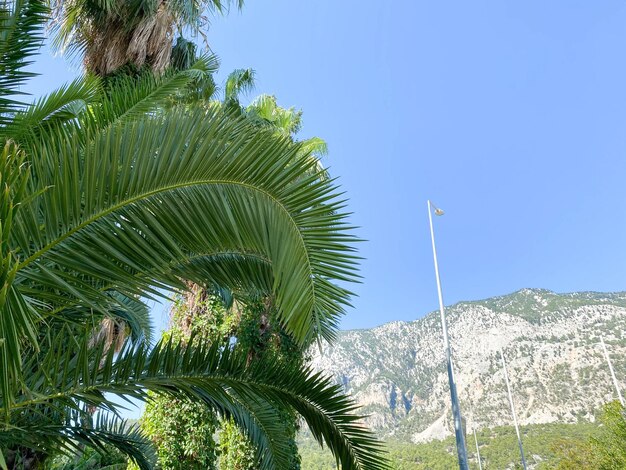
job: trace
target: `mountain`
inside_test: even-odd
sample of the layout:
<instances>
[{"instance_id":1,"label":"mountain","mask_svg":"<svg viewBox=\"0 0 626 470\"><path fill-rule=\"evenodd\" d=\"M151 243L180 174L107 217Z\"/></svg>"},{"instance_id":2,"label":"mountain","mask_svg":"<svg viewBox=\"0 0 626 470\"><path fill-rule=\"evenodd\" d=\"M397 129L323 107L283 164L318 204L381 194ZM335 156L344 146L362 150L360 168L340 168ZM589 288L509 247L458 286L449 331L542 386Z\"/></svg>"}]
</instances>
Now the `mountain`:
<instances>
[{"instance_id":1,"label":"mountain","mask_svg":"<svg viewBox=\"0 0 626 470\"><path fill-rule=\"evenodd\" d=\"M614 293L583 292L562 294L540 289L524 289L512 294L479 301L460 302L446 309L458 391L462 410L469 426L480 429L512 424L499 350L505 354L519 424L571 423L594 420L594 414L600 405L615 398L613 384L599 343L599 335L603 335L622 389L626 387L626 292ZM421 319L411 322L393 322L371 329L340 332L336 342L311 351L313 367L333 375L356 400L369 416L367 423L384 438L419 443L452 435L450 400L439 313L433 312Z\"/></svg>"}]
</instances>

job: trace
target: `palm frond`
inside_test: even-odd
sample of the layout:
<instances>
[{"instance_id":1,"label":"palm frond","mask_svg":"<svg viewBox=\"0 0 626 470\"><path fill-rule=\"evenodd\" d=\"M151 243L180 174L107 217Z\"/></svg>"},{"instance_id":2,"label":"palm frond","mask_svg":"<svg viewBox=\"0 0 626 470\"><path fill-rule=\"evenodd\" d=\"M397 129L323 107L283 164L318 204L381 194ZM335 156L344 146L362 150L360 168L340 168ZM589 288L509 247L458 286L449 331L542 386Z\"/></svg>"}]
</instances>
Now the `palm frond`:
<instances>
[{"instance_id":1,"label":"palm frond","mask_svg":"<svg viewBox=\"0 0 626 470\"><path fill-rule=\"evenodd\" d=\"M217 70L219 64L217 58L211 54L199 58L187 69L168 73L158 77L146 72L137 77L122 76L108 79L106 94L102 89L101 80L94 76L80 78L62 87L22 110L5 117L4 125L0 127L0 139L17 141L27 148L47 138L49 134L68 132L68 124L73 124L76 129L81 129L88 125L92 131L106 127L115 122L121 122L158 111L167 102L172 101L173 97L184 94L190 83L206 79ZM77 122L79 115L86 112L90 114L89 119Z\"/></svg>"},{"instance_id":2,"label":"palm frond","mask_svg":"<svg viewBox=\"0 0 626 470\"><path fill-rule=\"evenodd\" d=\"M17 445L46 453L61 453L69 455L81 454L84 446L90 447L101 453L107 454L110 448L116 449L137 465L142 470L152 470L156 463L156 455L151 441L145 437L137 424L132 424L112 414L100 413L93 417L87 411L76 409L67 411L41 407L38 413L26 414L27 418L18 419L8 428L0 429L0 448L8 449Z\"/></svg>"},{"instance_id":3,"label":"palm frond","mask_svg":"<svg viewBox=\"0 0 626 470\"><path fill-rule=\"evenodd\" d=\"M20 142L26 138L35 139L39 134L52 126L59 126L71 120L77 119L80 113L84 112L88 106L94 103L100 92L100 80L92 75L84 78L79 78L48 95L38 99L34 104L21 111L17 112L4 126L0 127L0 138L5 140L10 139Z\"/></svg>"},{"instance_id":4,"label":"palm frond","mask_svg":"<svg viewBox=\"0 0 626 470\"><path fill-rule=\"evenodd\" d=\"M78 302L96 308L101 298L99 279L108 279L122 294L130 297L154 291L154 287L181 287L174 274L182 275L181 266L171 267L190 253L206 255L229 253L264 256L272 268L272 294L276 295L287 328L302 341L320 334L331 337L335 321L350 293L329 281L349 281L355 278L354 238L349 232L333 184L310 175L310 162L297 156L300 147L268 133L260 133L243 119L236 120L216 110L191 113L169 112L167 116L114 126L96 135L85 149L73 138L47 139L31 163L37 186L30 189L50 188L19 211L15 241L20 248L20 273L24 292L33 298L39 288L50 307ZM38 287L32 291L27 287L34 282Z\"/></svg>"},{"instance_id":5,"label":"palm frond","mask_svg":"<svg viewBox=\"0 0 626 470\"><path fill-rule=\"evenodd\" d=\"M191 105L206 103L213 99L217 91L217 87L213 78L215 73L219 68L219 58L213 54L205 54L196 60L189 73L194 73L193 79L187 88L172 98L171 105L176 106L184 104Z\"/></svg>"},{"instance_id":6,"label":"palm frond","mask_svg":"<svg viewBox=\"0 0 626 470\"><path fill-rule=\"evenodd\" d=\"M300 130L302 123L302 111L297 111L293 107L288 109L278 106L277 101L275 96L263 94L257 97L251 104L246 107L246 111L249 117L258 124L267 126L281 133L282 135L292 137Z\"/></svg>"},{"instance_id":7,"label":"palm frond","mask_svg":"<svg viewBox=\"0 0 626 470\"><path fill-rule=\"evenodd\" d=\"M15 246L11 244L11 234L18 209L28 196L25 192L30 176L28 169L24 164L25 156L14 143L8 142L3 146L0 162L0 194L0 346L0 396L6 400L18 384L21 354L21 344L25 341L36 344L37 338L34 325L39 316L34 308L16 288L15 280L18 269L18 257Z\"/></svg>"},{"instance_id":8,"label":"palm frond","mask_svg":"<svg viewBox=\"0 0 626 470\"><path fill-rule=\"evenodd\" d=\"M301 141L302 150L310 154L320 157L328 155L328 147L326 142L322 139L318 137L314 137Z\"/></svg>"},{"instance_id":9,"label":"palm frond","mask_svg":"<svg viewBox=\"0 0 626 470\"><path fill-rule=\"evenodd\" d=\"M19 90L26 80L35 74L24 69L33 62L29 60L39 49L43 41L42 28L48 12L45 1L33 0L16 0L0 2L0 126L7 122L7 115L20 109L24 103L17 100L17 96L25 94Z\"/></svg>"},{"instance_id":10,"label":"palm frond","mask_svg":"<svg viewBox=\"0 0 626 470\"><path fill-rule=\"evenodd\" d=\"M208 345L200 338L191 337L186 346L171 341L159 343L150 351L142 344L135 346L130 342L117 357L110 349L106 354L104 344L90 347L85 340L77 342L75 347L68 347L65 335L60 335L54 348L31 359L43 365L24 382L27 392L10 409L10 416L22 416L45 405L47 413L68 407L78 414L85 405L94 406L106 412L116 412L120 405L108 398L111 394L148 400L147 389L157 394L199 400L225 417L232 417L248 434L258 449L259 469L282 468L286 460L284 432L276 413L286 406L301 415L317 439L327 444L342 468L375 470L386 468L380 444L360 423L361 416L355 415L356 405L341 393L341 389L327 378L296 366L269 364L262 362L250 367L246 365L246 356L230 349L227 344ZM0 439L9 439L6 434L0 433Z\"/></svg>"},{"instance_id":11,"label":"palm frond","mask_svg":"<svg viewBox=\"0 0 626 470\"><path fill-rule=\"evenodd\" d=\"M252 69L236 69L229 74L225 82L224 89L224 100L238 99L240 95L248 93L254 89L255 85L255 71Z\"/></svg>"},{"instance_id":12,"label":"palm frond","mask_svg":"<svg viewBox=\"0 0 626 470\"><path fill-rule=\"evenodd\" d=\"M92 111L94 115L90 123L92 127L101 128L114 122L127 121L145 116L159 111L163 104L174 95L184 92L185 88L194 81L200 80L213 72L219 66L216 56L208 55L198 58L192 66L186 69L175 71L159 76L146 72L137 77L122 76L109 79L107 86L107 93L101 101L98 107L94 107Z\"/></svg>"},{"instance_id":13,"label":"palm frond","mask_svg":"<svg viewBox=\"0 0 626 470\"><path fill-rule=\"evenodd\" d=\"M51 13L50 29L52 33L50 43L53 49L69 56L78 56L83 54L89 40L88 30L92 21L97 20L97 16L96 12L89 12L85 10L86 2L79 0L50 0Z\"/></svg>"}]
</instances>

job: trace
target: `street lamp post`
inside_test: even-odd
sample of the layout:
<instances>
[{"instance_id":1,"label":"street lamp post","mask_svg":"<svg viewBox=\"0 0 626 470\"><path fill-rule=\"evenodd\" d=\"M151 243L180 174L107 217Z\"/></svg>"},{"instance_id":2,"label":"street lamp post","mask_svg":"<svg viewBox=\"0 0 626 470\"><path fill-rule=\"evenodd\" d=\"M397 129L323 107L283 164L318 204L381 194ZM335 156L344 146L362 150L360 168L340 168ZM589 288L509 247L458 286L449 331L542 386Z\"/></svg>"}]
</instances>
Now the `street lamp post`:
<instances>
[{"instance_id":1,"label":"street lamp post","mask_svg":"<svg viewBox=\"0 0 626 470\"><path fill-rule=\"evenodd\" d=\"M482 470L482 461L481 459L479 447L477 439L476 431L473 427L473 433L475 442L476 452L476 456L479 467L479 470Z\"/></svg>"},{"instance_id":2,"label":"street lamp post","mask_svg":"<svg viewBox=\"0 0 626 470\"><path fill-rule=\"evenodd\" d=\"M476 451L476 456L477 462L479 466L479 470L482 470L482 461L481 459L479 447L477 439L475 422L474 419L474 413L472 408L470 407L471 416L472 430L474 438Z\"/></svg>"},{"instance_id":3,"label":"street lamp post","mask_svg":"<svg viewBox=\"0 0 626 470\"><path fill-rule=\"evenodd\" d=\"M622 407L626 407L625 402L620 390L619 384L616 377L607 349L602 336L600 336L600 340L603 350L610 372L614 386L616 390L617 395Z\"/></svg>"},{"instance_id":4,"label":"street lamp post","mask_svg":"<svg viewBox=\"0 0 626 470\"><path fill-rule=\"evenodd\" d=\"M502 349L500 349L500 354L506 383L509 401L513 419L518 441L519 450L520 450L521 459L524 470L526 470L527 466L524 454L521 436L518 423L512 396L508 374L505 360Z\"/></svg>"},{"instance_id":5,"label":"street lamp post","mask_svg":"<svg viewBox=\"0 0 626 470\"><path fill-rule=\"evenodd\" d=\"M448 334L439 272L434 233L432 216L433 210L436 215L441 216L444 212L440 209L434 206L430 201L427 201L434 263L435 272L438 294L440 315L443 333L445 355L446 353L447 368L450 390L455 433L457 451L460 470L469 470L465 438L462 427L462 417L455 383L449 339Z\"/></svg>"}]
</instances>

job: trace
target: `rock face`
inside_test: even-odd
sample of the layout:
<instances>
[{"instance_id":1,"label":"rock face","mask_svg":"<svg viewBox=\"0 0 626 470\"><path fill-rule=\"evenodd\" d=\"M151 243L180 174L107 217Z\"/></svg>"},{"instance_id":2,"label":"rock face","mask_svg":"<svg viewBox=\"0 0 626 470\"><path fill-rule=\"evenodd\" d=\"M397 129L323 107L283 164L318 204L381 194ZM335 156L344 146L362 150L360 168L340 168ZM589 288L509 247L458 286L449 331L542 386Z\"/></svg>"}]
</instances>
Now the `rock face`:
<instances>
[{"instance_id":1,"label":"rock face","mask_svg":"<svg viewBox=\"0 0 626 470\"><path fill-rule=\"evenodd\" d=\"M524 289L510 295L478 301L457 303L446 310L453 354L455 376L462 410L469 426L478 428L512 424L499 350L505 354L518 420L523 424L593 420L595 410L603 403L616 398L609 371L600 346L599 335L604 336L621 388L626 390L626 293L602 293L586 292L563 294L537 289ZM311 352L313 367L333 375L363 407L362 412L370 415L367 423L382 436L418 442L452 435L450 400L439 314L434 312L415 322L392 322L370 330L342 331L333 345L324 345L321 354L316 348Z\"/></svg>"}]
</instances>

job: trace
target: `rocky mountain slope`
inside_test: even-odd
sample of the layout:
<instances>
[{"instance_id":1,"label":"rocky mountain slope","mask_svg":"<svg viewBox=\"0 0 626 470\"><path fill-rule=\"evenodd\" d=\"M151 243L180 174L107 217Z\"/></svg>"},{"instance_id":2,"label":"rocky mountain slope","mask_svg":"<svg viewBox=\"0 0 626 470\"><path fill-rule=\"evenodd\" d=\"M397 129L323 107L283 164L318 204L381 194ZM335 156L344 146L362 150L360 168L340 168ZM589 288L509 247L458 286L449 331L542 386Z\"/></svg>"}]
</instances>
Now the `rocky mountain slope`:
<instances>
[{"instance_id":1,"label":"rocky mountain slope","mask_svg":"<svg viewBox=\"0 0 626 470\"><path fill-rule=\"evenodd\" d=\"M612 382L598 340L599 334L603 335L622 387L626 388L626 293L602 293L586 292L563 294L537 289L524 289L513 294L479 301L461 302L448 308L447 313L458 391L463 412L469 426L480 428L512 424L499 352L501 348L506 358L518 417L521 424L530 424L592 420L599 405L615 398ZM419 442L451 435L451 410L438 311L413 322L392 322L373 329L341 332L335 343L313 351L313 366L333 375L362 406L365 413L369 414L368 423L383 436Z\"/></svg>"}]
</instances>

